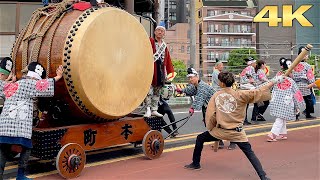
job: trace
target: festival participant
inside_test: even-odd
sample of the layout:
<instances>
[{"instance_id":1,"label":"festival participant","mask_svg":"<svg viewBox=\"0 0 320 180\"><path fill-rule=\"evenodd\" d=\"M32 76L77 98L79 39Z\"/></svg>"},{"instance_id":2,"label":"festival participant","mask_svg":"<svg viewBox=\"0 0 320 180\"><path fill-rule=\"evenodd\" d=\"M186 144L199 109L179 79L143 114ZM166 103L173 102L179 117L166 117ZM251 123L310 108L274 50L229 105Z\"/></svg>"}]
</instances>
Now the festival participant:
<instances>
[{"instance_id":1,"label":"festival participant","mask_svg":"<svg viewBox=\"0 0 320 180\"><path fill-rule=\"evenodd\" d=\"M154 60L153 58L154 64L154 70L153 79L149 94L147 96L145 100L146 106L147 108L144 117L149 117L152 115L159 117L163 117L163 115L158 112L157 111L158 107L158 103L160 96L160 91L167 79L171 79L170 75L174 77L174 68L172 64L170 56L169 51L166 44L163 39L165 35L166 30L164 26L157 26L154 33L155 34L155 38L150 38L150 40L152 47L154 55L153 54Z\"/></svg>"},{"instance_id":2,"label":"festival participant","mask_svg":"<svg viewBox=\"0 0 320 180\"><path fill-rule=\"evenodd\" d=\"M244 69L243 70L240 75L240 89L243 90L250 90L255 88L255 81L254 77L256 76L255 70L256 64L256 60L252 57L251 57L244 59L246 62L248 66ZM244 125L249 125L252 124L248 121L247 116L247 112L249 105L250 104L247 104L245 114L246 112L246 115L244 121Z\"/></svg>"},{"instance_id":3,"label":"festival participant","mask_svg":"<svg viewBox=\"0 0 320 180\"><path fill-rule=\"evenodd\" d=\"M305 61L309 58L307 54L302 61L295 67L293 72L292 73L292 79L295 81L301 92L306 105L306 109L303 112L307 119L313 119L317 117L312 116L311 113L314 113L314 107L311 92L312 94L312 88L314 85L315 80L313 72L311 66ZM302 52L303 46L301 46L298 51L298 55Z\"/></svg>"},{"instance_id":4,"label":"festival participant","mask_svg":"<svg viewBox=\"0 0 320 180\"><path fill-rule=\"evenodd\" d=\"M287 139L287 135L286 120L292 120L296 119L296 115L300 108L304 105L303 98L301 92L296 84L294 80L289 77L287 77L284 82L278 84L273 87L272 94L272 98L270 102L270 115L277 117L273 125L270 133L268 134L267 139L268 142L274 142L278 139L285 140ZM283 71L278 72L276 76L282 76L292 63L290 59L280 58L280 65Z\"/></svg>"},{"instance_id":5,"label":"festival participant","mask_svg":"<svg viewBox=\"0 0 320 180\"><path fill-rule=\"evenodd\" d=\"M168 118L171 123L175 122L175 118L173 113L170 107L163 97L161 95L160 98L158 110L158 112L164 116L166 113L168 116ZM177 125L176 124L172 124L172 126L173 130L176 130L175 132L173 133L172 133L171 137L175 137L179 134L177 130L176 131L177 127ZM164 129L169 135L172 132L169 126L168 129Z\"/></svg>"},{"instance_id":6,"label":"festival participant","mask_svg":"<svg viewBox=\"0 0 320 180\"><path fill-rule=\"evenodd\" d=\"M63 71L62 66L59 66L56 71L57 76L45 80L46 72L43 66L37 62L33 62L28 65L27 79L26 77L14 83L7 83L3 81L0 81L0 90L6 99L3 110L0 116L0 179L2 180L5 165L8 158L7 155L13 149L22 149L20 153L20 157L18 165L18 169L17 180L26 180L30 179L25 176L25 171L29 157L31 152L32 144L31 138L32 134L33 100L34 97L49 97L54 95L54 82L58 81L62 77Z\"/></svg>"},{"instance_id":7,"label":"festival participant","mask_svg":"<svg viewBox=\"0 0 320 180\"><path fill-rule=\"evenodd\" d=\"M221 73L224 67L223 63L217 59L216 60L216 61L214 69L212 75L212 86L216 92L220 90L221 89L219 85L219 81L218 77L219 73ZM236 144L232 142L231 141L227 149L230 150L232 150L236 148ZM224 148L224 144L222 140L220 141L219 142L219 149L223 149ZM213 149L213 146L212 147Z\"/></svg>"},{"instance_id":8,"label":"festival participant","mask_svg":"<svg viewBox=\"0 0 320 180\"><path fill-rule=\"evenodd\" d=\"M267 108L269 104L269 100L261 102L255 103L254 104L254 108L253 108L251 121L266 121L263 115ZM269 81L266 75L265 71L266 65L265 61L259 60L258 60L255 68L256 78L255 77L256 85L257 87L263 84L264 83Z\"/></svg>"},{"instance_id":9,"label":"festival participant","mask_svg":"<svg viewBox=\"0 0 320 180\"><path fill-rule=\"evenodd\" d=\"M176 91L181 94L184 93L188 96L194 96L194 100L189 110L189 114L192 116L193 115L195 110L202 110L203 116L203 121L205 124L205 115L208 103L210 99L215 92L213 88L209 85L200 79L197 71L193 68L188 68L187 71L187 77L189 78L189 82L190 84L185 88L184 89L176 88Z\"/></svg>"},{"instance_id":10,"label":"festival participant","mask_svg":"<svg viewBox=\"0 0 320 180\"><path fill-rule=\"evenodd\" d=\"M244 153L255 169L261 180L269 180L265 173L259 160L252 150L251 145L248 141L245 131L243 129L244 111L245 113L246 104L270 99L270 89L275 83L284 81L284 76L276 77L267 84L258 89L242 91L234 91L231 87L235 81L233 74L229 72L221 72L218 77L220 81L220 86L222 89L214 94L210 100L206 115L206 127L208 131L204 132L197 136L195 147L193 153L193 160L191 164L184 166L186 169L197 170L201 169L200 160L204 142L217 141L221 140L221 139L235 142Z\"/></svg>"},{"instance_id":11,"label":"festival participant","mask_svg":"<svg viewBox=\"0 0 320 180\"><path fill-rule=\"evenodd\" d=\"M222 71L224 68L224 66L222 62L217 59L216 58L216 62L213 70L212 77L212 87L213 87L215 91L219 91L221 89L219 85L219 83L218 76L221 71L222 73Z\"/></svg>"},{"instance_id":12,"label":"festival participant","mask_svg":"<svg viewBox=\"0 0 320 180\"><path fill-rule=\"evenodd\" d=\"M10 80L14 82L15 80L16 82L16 76L11 73L13 65L13 62L11 58L10 57L6 57L2 59L0 63L0 80L5 81L10 81ZM0 97L0 113L1 113L3 106L4 102L4 98L2 97Z\"/></svg>"}]
</instances>

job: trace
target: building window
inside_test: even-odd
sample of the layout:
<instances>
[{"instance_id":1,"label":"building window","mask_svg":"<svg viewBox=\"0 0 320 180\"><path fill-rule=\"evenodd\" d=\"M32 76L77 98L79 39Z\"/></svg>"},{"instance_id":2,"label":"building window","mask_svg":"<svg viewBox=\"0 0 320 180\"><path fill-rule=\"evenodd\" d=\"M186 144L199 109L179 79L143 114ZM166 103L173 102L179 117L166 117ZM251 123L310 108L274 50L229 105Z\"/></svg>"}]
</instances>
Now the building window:
<instances>
[{"instance_id":1,"label":"building window","mask_svg":"<svg viewBox=\"0 0 320 180\"><path fill-rule=\"evenodd\" d=\"M207 16L214 16L215 14L215 10L208 10L207 12Z\"/></svg>"},{"instance_id":2,"label":"building window","mask_svg":"<svg viewBox=\"0 0 320 180\"><path fill-rule=\"evenodd\" d=\"M222 38L222 46L229 46L229 38Z\"/></svg>"},{"instance_id":3,"label":"building window","mask_svg":"<svg viewBox=\"0 0 320 180\"><path fill-rule=\"evenodd\" d=\"M170 53L173 53L173 47L171 45L169 48Z\"/></svg>"},{"instance_id":4,"label":"building window","mask_svg":"<svg viewBox=\"0 0 320 180\"><path fill-rule=\"evenodd\" d=\"M15 35L0 35L0 42L4 42L2 43L0 43L0 57L5 57L10 56L12 47L13 43L14 45L15 39Z\"/></svg>"},{"instance_id":5,"label":"building window","mask_svg":"<svg viewBox=\"0 0 320 180\"><path fill-rule=\"evenodd\" d=\"M215 32L214 29L214 24L208 24L208 32Z\"/></svg>"},{"instance_id":6,"label":"building window","mask_svg":"<svg viewBox=\"0 0 320 180\"><path fill-rule=\"evenodd\" d=\"M169 4L169 8L172 9L176 9L176 2L174 1L170 1Z\"/></svg>"},{"instance_id":7,"label":"building window","mask_svg":"<svg viewBox=\"0 0 320 180\"><path fill-rule=\"evenodd\" d=\"M225 61L227 61L229 57L229 52L225 52L221 54L220 59L220 60Z\"/></svg>"},{"instance_id":8,"label":"building window","mask_svg":"<svg viewBox=\"0 0 320 180\"><path fill-rule=\"evenodd\" d=\"M229 25L227 24L223 25L222 26L222 32L229 32Z\"/></svg>"},{"instance_id":9,"label":"building window","mask_svg":"<svg viewBox=\"0 0 320 180\"><path fill-rule=\"evenodd\" d=\"M235 33L240 33L241 31L241 26L239 25L234 25L233 28Z\"/></svg>"},{"instance_id":10,"label":"building window","mask_svg":"<svg viewBox=\"0 0 320 180\"><path fill-rule=\"evenodd\" d=\"M187 46L187 53L190 54L190 46Z\"/></svg>"},{"instance_id":11,"label":"building window","mask_svg":"<svg viewBox=\"0 0 320 180\"><path fill-rule=\"evenodd\" d=\"M202 17L202 13L200 9L198 12L198 18L201 18Z\"/></svg>"},{"instance_id":12,"label":"building window","mask_svg":"<svg viewBox=\"0 0 320 180\"><path fill-rule=\"evenodd\" d=\"M248 15L248 12L246 11L241 11L241 14L244 15Z\"/></svg>"},{"instance_id":13,"label":"building window","mask_svg":"<svg viewBox=\"0 0 320 180\"><path fill-rule=\"evenodd\" d=\"M170 12L169 15L169 20L176 20L176 12Z\"/></svg>"},{"instance_id":14,"label":"building window","mask_svg":"<svg viewBox=\"0 0 320 180\"><path fill-rule=\"evenodd\" d=\"M240 14L240 11L234 11L235 14Z\"/></svg>"},{"instance_id":15,"label":"building window","mask_svg":"<svg viewBox=\"0 0 320 180\"><path fill-rule=\"evenodd\" d=\"M222 10L221 13L222 14L226 14L230 12L228 11Z\"/></svg>"},{"instance_id":16,"label":"building window","mask_svg":"<svg viewBox=\"0 0 320 180\"><path fill-rule=\"evenodd\" d=\"M215 53L211 51L209 51L207 56L207 60L210 61L215 60Z\"/></svg>"},{"instance_id":17,"label":"building window","mask_svg":"<svg viewBox=\"0 0 320 180\"><path fill-rule=\"evenodd\" d=\"M207 40L207 45L210 46L214 46L214 38L212 37L208 37Z\"/></svg>"},{"instance_id":18,"label":"building window","mask_svg":"<svg viewBox=\"0 0 320 180\"><path fill-rule=\"evenodd\" d=\"M184 53L184 46L181 46L181 53Z\"/></svg>"}]
</instances>

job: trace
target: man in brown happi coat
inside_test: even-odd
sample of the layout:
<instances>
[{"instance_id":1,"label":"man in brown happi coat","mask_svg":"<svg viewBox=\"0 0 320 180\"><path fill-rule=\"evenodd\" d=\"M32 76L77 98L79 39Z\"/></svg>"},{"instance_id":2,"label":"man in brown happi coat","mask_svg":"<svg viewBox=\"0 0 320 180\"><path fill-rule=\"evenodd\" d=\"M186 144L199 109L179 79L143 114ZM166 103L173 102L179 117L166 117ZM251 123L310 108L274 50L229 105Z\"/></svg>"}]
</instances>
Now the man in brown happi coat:
<instances>
[{"instance_id":1,"label":"man in brown happi coat","mask_svg":"<svg viewBox=\"0 0 320 180\"><path fill-rule=\"evenodd\" d=\"M207 131L197 136L195 148L193 154L193 162L190 164L185 166L185 168L190 169L197 170L201 169L200 160L204 142L227 140L231 141L237 144L249 160L255 169L261 180L269 180L265 173L259 160L254 153L248 140L245 132L242 128L243 124L246 107L247 104L271 99L270 88L274 83L283 81L283 76L274 78L266 85L258 89L250 90L246 90L234 91L231 87L235 81L232 73L226 72L221 72L218 77L222 89L213 95L209 102L206 114L206 125Z\"/></svg>"}]
</instances>

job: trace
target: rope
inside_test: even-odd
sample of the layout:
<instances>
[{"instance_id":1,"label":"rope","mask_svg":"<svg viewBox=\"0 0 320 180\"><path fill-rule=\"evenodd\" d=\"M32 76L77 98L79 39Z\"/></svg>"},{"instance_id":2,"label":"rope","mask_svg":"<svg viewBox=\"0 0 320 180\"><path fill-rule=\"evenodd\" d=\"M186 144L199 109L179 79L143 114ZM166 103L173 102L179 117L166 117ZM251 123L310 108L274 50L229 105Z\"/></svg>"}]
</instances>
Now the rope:
<instances>
[{"instance_id":1,"label":"rope","mask_svg":"<svg viewBox=\"0 0 320 180\"><path fill-rule=\"evenodd\" d=\"M66 13L63 13L60 17L52 34L50 38L48 51L47 54L47 67L46 76L48 79L48 77L50 73L51 55L51 51L53 38L58 27L61 21Z\"/></svg>"},{"instance_id":2,"label":"rope","mask_svg":"<svg viewBox=\"0 0 320 180\"><path fill-rule=\"evenodd\" d=\"M43 38L48 30L50 28L57 18L59 18L60 17L59 23L61 21L61 14L64 14L68 4L68 0L63 0L63 2L56 4L52 4L46 7L40 8L35 11L29 21L26 27L20 34L16 41L16 43L13 49L12 54L13 61L15 62L16 60L20 45L22 45L22 69L27 66L28 62L28 54L29 42L34 39L36 39L33 47L31 53L30 60L37 60L39 55L40 49L43 39ZM36 33L33 33L34 28L36 24L38 21L42 16L46 16L46 17L41 24ZM47 20L47 19L50 15L51 16L48 21ZM43 26L42 30L41 28L45 22L44 28ZM14 68L17 68L15 67L15 63L14 62ZM38 32L39 29L41 29L39 33ZM55 29L56 30L57 26Z\"/></svg>"}]
</instances>

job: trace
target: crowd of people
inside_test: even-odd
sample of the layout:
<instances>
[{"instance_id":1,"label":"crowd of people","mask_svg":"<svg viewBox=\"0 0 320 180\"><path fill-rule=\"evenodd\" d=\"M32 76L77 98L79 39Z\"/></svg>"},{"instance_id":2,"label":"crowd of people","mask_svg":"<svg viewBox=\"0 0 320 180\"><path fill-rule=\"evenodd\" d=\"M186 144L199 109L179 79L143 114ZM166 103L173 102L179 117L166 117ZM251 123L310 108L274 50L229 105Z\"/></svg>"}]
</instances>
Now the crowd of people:
<instances>
[{"instance_id":1,"label":"crowd of people","mask_svg":"<svg viewBox=\"0 0 320 180\"><path fill-rule=\"evenodd\" d=\"M316 87L315 80L311 67L306 61L308 58L307 54L288 76L285 75L292 63L292 59L282 58L279 61L280 66L278 72L275 77L268 79L265 73L266 62L261 60L257 60L252 57L244 59L247 65L240 74L240 90L235 90L231 87L235 82L234 74L224 71L223 63L218 61L216 63L212 75L212 86L200 79L198 72L193 68L188 68L187 75L189 82L188 86L184 89L176 88L176 92L195 97L188 112L192 116L195 110L202 111L204 126L208 130L197 136L192 161L193 162L183 167L187 169L197 170L201 169L200 160L204 142L215 141L219 141L219 147L223 149L224 145L223 140L231 141L228 149L233 149L237 146L241 149L253 166L261 180L269 180L259 160L253 151L242 125L249 125L255 121L267 121L263 116L269 105L270 107L270 114L276 118L271 130L265 139L269 142L274 142L288 139L287 135L286 122L290 120L297 120L301 110L306 107L303 113L307 119L311 119L316 118L310 114L314 112L314 103L312 99L313 93L312 88ZM163 38L165 34L165 28L158 26L155 31L156 40L151 40L153 47L155 68L154 79L158 78L158 82L162 82L160 88L166 79L168 74L172 74L174 70L171 62L170 55L165 46L165 50L160 50L164 43ZM250 123L248 120L247 111L250 104L254 104ZM146 118L155 113L150 113L150 106L147 106ZM298 54L301 53L304 47L300 47ZM159 102L159 96L153 99ZM157 96L157 90L152 94ZM151 90L156 87L153 83ZM163 81L159 81L160 76ZM155 107L151 110L156 111ZM162 51L162 55L158 54Z\"/></svg>"}]
</instances>

